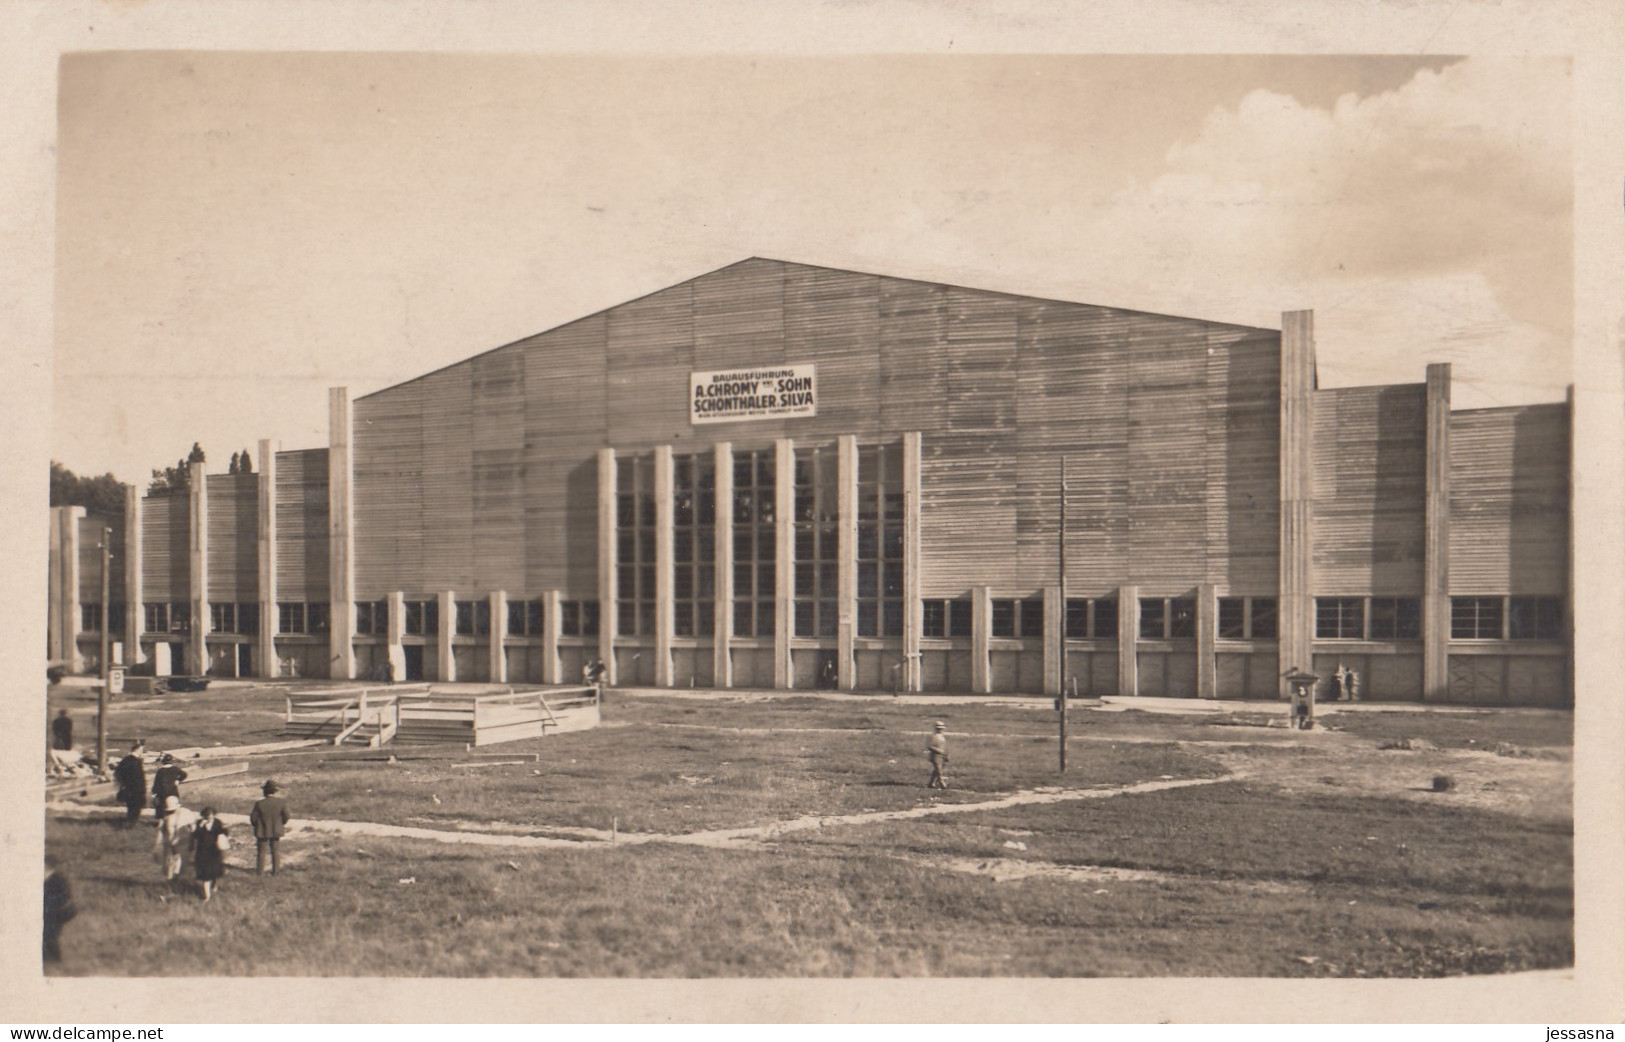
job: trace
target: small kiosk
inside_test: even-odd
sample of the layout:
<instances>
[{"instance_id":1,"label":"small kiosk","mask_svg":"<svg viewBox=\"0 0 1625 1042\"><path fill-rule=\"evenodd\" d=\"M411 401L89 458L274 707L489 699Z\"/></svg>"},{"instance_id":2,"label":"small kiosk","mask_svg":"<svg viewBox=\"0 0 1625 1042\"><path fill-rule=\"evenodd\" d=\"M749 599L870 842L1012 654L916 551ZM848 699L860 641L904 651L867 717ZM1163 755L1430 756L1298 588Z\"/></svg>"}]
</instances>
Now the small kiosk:
<instances>
[{"instance_id":1,"label":"small kiosk","mask_svg":"<svg viewBox=\"0 0 1625 1042\"><path fill-rule=\"evenodd\" d=\"M1290 690L1289 700L1290 706L1289 726L1295 729L1311 729L1314 725L1315 688L1320 678L1314 674L1295 668L1285 674Z\"/></svg>"}]
</instances>

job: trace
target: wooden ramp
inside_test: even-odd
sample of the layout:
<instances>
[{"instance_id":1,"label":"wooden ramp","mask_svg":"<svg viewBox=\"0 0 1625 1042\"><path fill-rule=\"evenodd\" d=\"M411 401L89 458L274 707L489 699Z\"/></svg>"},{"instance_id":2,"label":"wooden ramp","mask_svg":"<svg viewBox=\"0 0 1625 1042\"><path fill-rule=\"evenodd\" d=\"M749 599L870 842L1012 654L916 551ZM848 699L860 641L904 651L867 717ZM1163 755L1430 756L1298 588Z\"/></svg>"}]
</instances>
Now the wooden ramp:
<instances>
[{"instance_id":1,"label":"wooden ramp","mask_svg":"<svg viewBox=\"0 0 1625 1042\"><path fill-rule=\"evenodd\" d=\"M483 746L596 727L601 720L597 688L588 686L515 688L510 686L470 685L424 685L317 689L306 695L288 694L284 734L292 738L315 738L331 741L334 745L357 744L377 748L389 743Z\"/></svg>"}]
</instances>

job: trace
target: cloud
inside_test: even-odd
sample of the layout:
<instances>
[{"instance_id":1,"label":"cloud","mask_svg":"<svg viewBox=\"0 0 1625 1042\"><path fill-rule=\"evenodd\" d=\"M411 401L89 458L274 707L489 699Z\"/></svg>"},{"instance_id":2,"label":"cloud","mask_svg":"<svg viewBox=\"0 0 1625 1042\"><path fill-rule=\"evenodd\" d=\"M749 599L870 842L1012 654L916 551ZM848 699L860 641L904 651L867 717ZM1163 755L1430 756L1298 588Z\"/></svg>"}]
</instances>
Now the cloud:
<instances>
[{"instance_id":1,"label":"cloud","mask_svg":"<svg viewBox=\"0 0 1625 1042\"><path fill-rule=\"evenodd\" d=\"M1480 368L1490 398L1550 399L1567 380L1571 316L1571 197L1567 66L1561 62L1471 59L1417 75L1400 89L1368 97L1344 95L1330 109L1304 105L1291 96L1260 89L1208 114L1196 135L1169 148L1161 174L1120 191L1101 220L1101 235L1145 259L1102 290L1144 299L1150 284L1165 300L1158 306L1179 313L1213 313L1216 301L1247 317L1238 320L1272 325L1279 310L1314 307L1323 355L1330 361L1345 349L1358 353L1330 370L1392 381L1381 360L1409 358L1419 380L1421 360L1460 360L1468 378ZM1526 378L1537 385L1518 395L1512 381Z\"/></svg>"}]
</instances>

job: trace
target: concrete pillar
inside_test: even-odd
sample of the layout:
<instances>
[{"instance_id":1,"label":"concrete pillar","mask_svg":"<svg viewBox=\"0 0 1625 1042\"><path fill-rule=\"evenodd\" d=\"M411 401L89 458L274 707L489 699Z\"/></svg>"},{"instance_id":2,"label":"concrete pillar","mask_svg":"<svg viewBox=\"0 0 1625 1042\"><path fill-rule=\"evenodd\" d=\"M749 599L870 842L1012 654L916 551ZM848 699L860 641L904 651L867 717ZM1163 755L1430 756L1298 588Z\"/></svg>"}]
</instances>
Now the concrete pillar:
<instances>
[{"instance_id":1,"label":"concrete pillar","mask_svg":"<svg viewBox=\"0 0 1625 1042\"><path fill-rule=\"evenodd\" d=\"M775 605L774 686L778 689L794 688L794 675L790 644L794 628L793 605L794 575L794 445L790 438L780 438L775 441Z\"/></svg>"},{"instance_id":2,"label":"concrete pillar","mask_svg":"<svg viewBox=\"0 0 1625 1042\"><path fill-rule=\"evenodd\" d=\"M124 589L125 593L124 648L123 663L127 666L143 663L146 657L139 643L144 619L144 588L142 570L143 543L142 534L142 495L137 485L127 484L123 486L125 510L124 531Z\"/></svg>"},{"instance_id":3,"label":"concrete pillar","mask_svg":"<svg viewBox=\"0 0 1625 1042\"><path fill-rule=\"evenodd\" d=\"M437 595L438 603L438 624L436 634L437 657L436 672L436 680L449 683L458 681L453 650L453 638L456 627L456 594L452 591L442 591Z\"/></svg>"},{"instance_id":4,"label":"concrete pillar","mask_svg":"<svg viewBox=\"0 0 1625 1042\"><path fill-rule=\"evenodd\" d=\"M1140 619L1138 585L1125 585L1118 588L1118 694L1128 696L1138 695L1138 671L1137 654L1138 634Z\"/></svg>"},{"instance_id":5,"label":"concrete pillar","mask_svg":"<svg viewBox=\"0 0 1625 1042\"><path fill-rule=\"evenodd\" d=\"M67 658L64 638L63 611L63 597L64 591L62 577L64 563L61 512L66 508L52 507L49 514L48 535L49 546L48 557L48 568L47 655L49 660L55 661Z\"/></svg>"},{"instance_id":6,"label":"concrete pillar","mask_svg":"<svg viewBox=\"0 0 1625 1042\"><path fill-rule=\"evenodd\" d=\"M837 685L840 690L853 690L856 686L855 650L857 627L857 547L858 453L856 436L844 434L838 438L837 495L838 526L837 577L838 618Z\"/></svg>"},{"instance_id":7,"label":"concrete pillar","mask_svg":"<svg viewBox=\"0 0 1625 1042\"><path fill-rule=\"evenodd\" d=\"M1197 698L1217 699L1216 650L1217 616L1216 586L1212 584L1202 584L1197 587L1197 613L1196 622L1197 644Z\"/></svg>"},{"instance_id":8,"label":"concrete pillar","mask_svg":"<svg viewBox=\"0 0 1625 1042\"><path fill-rule=\"evenodd\" d=\"M280 676L280 666L276 646L276 638L279 631L277 525L276 509L277 445L272 440L262 439L258 445L259 464L258 483L258 588L259 618L256 649L260 676L270 678Z\"/></svg>"},{"instance_id":9,"label":"concrete pillar","mask_svg":"<svg viewBox=\"0 0 1625 1042\"><path fill-rule=\"evenodd\" d=\"M1278 622L1279 665L1283 674L1291 669L1311 670L1314 617L1312 574L1311 512L1313 492L1313 395L1316 383L1312 311L1295 311L1282 314L1280 398L1280 508ZM1283 698L1290 696L1284 676L1278 682L1278 694Z\"/></svg>"},{"instance_id":10,"label":"concrete pillar","mask_svg":"<svg viewBox=\"0 0 1625 1042\"><path fill-rule=\"evenodd\" d=\"M1448 363L1428 364L1426 371L1426 440L1423 585L1422 608L1423 672L1422 697L1424 701L1444 700L1448 695L1448 645L1450 634L1449 565L1449 498L1450 494L1449 431L1451 387L1451 368Z\"/></svg>"},{"instance_id":11,"label":"concrete pillar","mask_svg":"<svg viewBox=\"0 0 1625 1042\"><path fill-rule=\"evenodd\" d=\"M405 620L405 599L403 591L392 591L387 594L386 653L391 669L391 674L396 681L406 680L406 660L404 650Z\"/></svg>"},{"instance_id":12,"label":"concrete pillar","mask_svg":"<svg viewBox=\"0 0 1625 1042\"><path fill-rule=\"evenodd\" d=\"M330 676L337 679L355 678L354 627L354 552L352 470L352 416L346 388L330 388L329 403L329 453L328 457L329 531Z\"/></svg>"},{"instance_id":13,"label":"concrete pillar","mask_svg":"<svg viewBox=\"0 0 1625 1042\"><path fill-rule=\"evenodd\" d=\"M921 433L914 431L903 434L904 557L903 564L903 597L904 619L903 645L904 663L904 686L907 691L918 692L922 686L922 678L920 646L923 629L923 608L921 602L921 548L920 544L921 520Z\"/></svg>"},{"instance_id":14,"label":"concrete pillar","mask_svg":"<svg viewBox=\"0 0 1625 1042\"><path fill-rule=\"evenodd\" d=\"M78 645L82 620L80 592L81 549L79 536L80 522L86 515L87 509L77 506L55 508L59 552L58 584L56 594L59 657L65 661L70 672L76 673L84 669L84 660Z\"/></svg>"},{"instance_id":15,"label":"concrete pillar","mask_svg":"<svg viewBox=\"0 0 1625 1042\"><path fill-rule=\"evenodd\" d=\"M205 462L197 461L189 464L188 527L189 600L191 619L185 671L193 675L205 675L209 669L208 636L211 624L208 591L208 501Z\"/></svg>"},{"instance_id":16,"label":"concrete pillar","mask_svg":"<svg viewBox=\"0 0 1625 1042\"><path fill-rule=\"evenodd\" d=\"M597 453L598 499L598 590L600 613L598 658L604 663L604 684L611 685L617 684L617 670L614 653L614 641L618 626L618 597L616 581L617 549L616 537L617 519L616 486L617 482L615 449L604 446Z\"/></svg>"},{"instance_id":17,"label":"concrete pillar","mask_svg":"<svg viewBox=\"0 0 1625 1042\"><path fill-rule=\"evenodd\" d=\"M674 463L671 445L656 446L654 453L654 489L656 512L655 544L656 558L655 648L654 681L657 687L673 687L673 667L672 644L674 636Z\"/></svg>"},{"instance_id":18,"label":"concrete pillar","mask_svg":"<svg viewBox=\"0 0 1625 1042\"><path fill-rule=\"evenodd\" d=\"M1044 619L1043 652L1044 670L1044 693L1055 697L1062 694L1065 685L1064 662L1065 607L1061 598L1061 590L1058 585L1043 587Z\"/></svg>"},{"instance_id":19,"label":"concrete pillar","mask_svg":"<svg viewBox=\"0 0 1625 1042\"><path fill-rule=\"evenodd\" d=\"M507 596L505 591L497 590L488 594L490 618L488 651L489 659L488 673L491 683L507 684L507 668L504 639L506 632Z\"/></svg>"},{"instance_id":20,"label":"concrete pillar","mask_svg":"<svg viewBox=\"0 0 1625 1042\"><path fill-rule=\"evenodd\" d=\"M733 632L733 567L734 559L733 536L733 457L731 443L723 442L714 446L715 486L715 596L713 685L718 688L733 687L730 643Z\"/></svg>"},{"instance_id":21,"label":"concrete pillar","mask_svg":"<svg viewBox=\"0 0 1625 1042\"><path fill-rule=\"evenodd\" d=\"M972 587L972 621L971 684L973 693L982 694L991 693L991 673L990 646L992 619L990 587L985 586Z\"/></svg>"},{"instance_id":22,"label":"concrete pillar","mask_svg":"<svg viewBox=\"0 0 1625 1042\"><path fill-rule=\"evenodd\" d=\"M561 596L559 590L548 590L542 594L543 631L542 682L546 684L562 684L562 666L559 652L561 632Z\"/></svg>"}]
</instances>

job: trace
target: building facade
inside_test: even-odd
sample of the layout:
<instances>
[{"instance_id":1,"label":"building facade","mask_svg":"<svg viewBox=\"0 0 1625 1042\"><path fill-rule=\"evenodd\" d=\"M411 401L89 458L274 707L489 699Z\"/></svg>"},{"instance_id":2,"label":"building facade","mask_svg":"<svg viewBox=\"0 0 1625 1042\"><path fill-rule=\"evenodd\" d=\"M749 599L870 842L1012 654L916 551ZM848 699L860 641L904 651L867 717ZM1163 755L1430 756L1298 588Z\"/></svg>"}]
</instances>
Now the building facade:
<instances>
[{"instance_id":1,"label":"building facade","mask_svg":"<svg viewBox=\"0 0 1625 1042\"><path fill-rule=\"evenodd\" d=\"M1291 668L1356 670L1368 699L1560 706L1570 703L1570 404L1452 411L1449 365L1428 365L1421 383L1331 390L1317 387L1311 312L1286 312L1280 331L1156 315L752 258L358 399L331 391L329 446L288 452L261 441L256 475L211 474L195 463L187 494L127 495L126 516L113 532L114 596L105 617L120 645L161 672L569 683L594 659L621 685L1157 695L1276 699ZM101 520L59 507L52 527L51 654L83 664L99 645ZM1067 473L1065 598L1058 549L1062 457Z\"/></svg>"}]
</instances>

